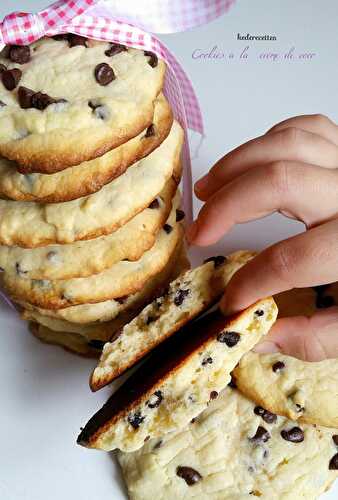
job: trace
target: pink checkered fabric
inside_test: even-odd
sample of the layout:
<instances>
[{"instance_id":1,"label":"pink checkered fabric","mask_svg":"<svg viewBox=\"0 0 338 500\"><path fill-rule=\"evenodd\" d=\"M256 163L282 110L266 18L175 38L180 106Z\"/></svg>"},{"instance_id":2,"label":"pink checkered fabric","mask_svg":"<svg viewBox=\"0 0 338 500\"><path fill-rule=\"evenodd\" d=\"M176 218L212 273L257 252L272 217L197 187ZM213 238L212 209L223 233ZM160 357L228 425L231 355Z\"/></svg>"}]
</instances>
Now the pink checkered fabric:
<instances>
[{"instance_id":1,"label":"pink checkered fabric","mask_svg":"<svg viewBox=\"0 0 338 500\"><path fill-rule=\"evenodd\" d=\"M236 0L152 0L151 4L146 0L59 0L41 12L34 14L15 12L6 16L0 26L0 44L28 44L44 36L51 36L66 32L70 32L90 38L121 43L131 47L152 51L166 61L168 67L164 91L173 109L174 114L185 130L186 138L183 154L184 170L184 206L189 221L192 216L192 200L191 167L187 132L188 128L203 134L203 121L198 101L189 78L175 57L163 43L151 33L155 32L170 33L186 30L211 21L227 11Z\"/></svg>"}]
</instances>

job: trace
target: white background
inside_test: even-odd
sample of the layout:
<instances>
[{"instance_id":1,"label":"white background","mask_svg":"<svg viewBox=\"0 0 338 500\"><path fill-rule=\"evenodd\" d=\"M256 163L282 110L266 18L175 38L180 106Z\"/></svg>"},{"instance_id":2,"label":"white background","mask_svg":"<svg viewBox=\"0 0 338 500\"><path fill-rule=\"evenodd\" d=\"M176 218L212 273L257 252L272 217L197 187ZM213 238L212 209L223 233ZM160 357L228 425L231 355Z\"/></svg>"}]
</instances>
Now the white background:
<instances>
[{"instance_id":1,"label":"white background","mask_svg":"<svg viewBox=\"0 0 338 500\"><path fill-rule=\"evenodd\" d=\"M336 1L288 0L273 2L266 0L239 0L229 13L207 26L186 33L162 37L169 47L175 52L192 79L201 103L207 135L198 157L194 161L194 175L195 179L208 170L215 160L235 146L264 132L275 123L291 115L322 112L338 122L337 86L338 76L338 35L337 31L338 5ZM74 444L79 429L108 396L109 388L97 394L90 394L86 380L95 362L76 357L58 348L42 345L29 334L26 328L6 306L0 304L1 343L0 366L0 433L0 500L56 500L74 498L84 500L119 500L124 498L123 486L111 455L82 448ZM260 221L237 227L216 247L196 253L199 258L219 252L227 252L237 248L260 248L303 229L301 225L273 216ZM283 54L294 46L297 53L311 52L317 54L311 61L259 60L258 55L262 52L276 52ZM0 17L13 10L35 11L47 5L46 1L24 1L2 0L0 4ZM209 50L216 45L221 52L234 52L234 60L194 60L191 53L196 49ZM269 34L278 36L275 42L248 42L235 40L238 33ZM246 45L250 46L248 60L241 60L237 57ZM338 484L325 498L332 500L338 496Z\"/></svg>"}]
</instances>

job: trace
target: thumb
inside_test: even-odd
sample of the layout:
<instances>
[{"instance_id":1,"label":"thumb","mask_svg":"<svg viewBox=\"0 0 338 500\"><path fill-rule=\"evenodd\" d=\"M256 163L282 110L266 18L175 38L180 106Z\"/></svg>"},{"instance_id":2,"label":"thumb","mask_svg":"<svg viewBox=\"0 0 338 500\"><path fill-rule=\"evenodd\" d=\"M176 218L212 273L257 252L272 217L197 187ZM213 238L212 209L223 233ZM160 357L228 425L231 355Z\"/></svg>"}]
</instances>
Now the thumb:
<instances>
[{"instance_id":1,"label":"thumb","mask_svg":"<svg viewBox=\"0 0 338 500\"><path fill-rule=\"evenodd\" d=\"M338 358L338 307L334 307L317 313L310 317L303 316L289 317L279 319L275 324L264 341L255 346L254 351L260 353L266 353L279 352L307 361L319 361L330 358Z\"/></svg>"}]
</instances>

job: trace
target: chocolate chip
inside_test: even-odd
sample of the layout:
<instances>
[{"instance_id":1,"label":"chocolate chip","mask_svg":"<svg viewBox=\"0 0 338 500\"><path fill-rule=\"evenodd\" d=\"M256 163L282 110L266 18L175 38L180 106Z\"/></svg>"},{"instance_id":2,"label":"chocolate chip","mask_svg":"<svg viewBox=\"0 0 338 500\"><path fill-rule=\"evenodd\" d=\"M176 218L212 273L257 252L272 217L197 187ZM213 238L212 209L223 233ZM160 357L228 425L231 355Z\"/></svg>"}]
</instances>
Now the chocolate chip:
<instances>
[{"instance_id":1,"label":"chocolate chip","mask_svg":"<svg viewBox=\"0 0 338 500\"><path fill-rule=\"evenodd\" d=\"M28 273L28 271L24 271L21 267L19 262L16 262L15 267L17 275L24 275Z\"/></svg>"},{"instance_id":2,"label":"chocolate chip","mask_svg":"<svg viewBox=\"0 0 338 500\"><path fill-rule=\"evenodd\" d=\"M257 310L256 310L254 314L259 317L263 316L264 314L264 310L259 309Z\"/></svg>"},{"instance_id":3,"label":"chocolate chip","mask_svg":"<svg viewBox=\"0 0 338 500\"><path fill-rule=\"evenodd\" d=\"M0 108L3 107L5 107L7 105L2 101L0 99Z\"/></svg>"},{"instance_id":4,"label":"chocolate chip","mask_svg":"<svg viewBox=\"0 0 338 500\"><path fill-rule=\"evenodd\" d=\"M47 94L40 92L35 92L31 98L31 105L32 107L41 111L45 109L50 105L56 102L55 99L54 99Z\"/></svg>"},{"instance_id":5,"label":"chocolate chip","mask_svg":"<svg viewBox=\"0 0 338 500\"><path fill-rule=\"evenodd\" d=\"M157 55L150 51L144 51L144 55L147 56L149 56L148 64L152 67L155 68L158 64L158 59Z\"/></svg>"},{"instance_id":6,"label":"chocolate chip","mask_svg":"<svg viewBox=\"0 0 338 500\"><path fill-rule=\"evenodd\" d=\"M149 408L154 409L152 408L157 408L161 403L163 399L163 396L161 391L159 390L157 391L155 391L153 395L151 397L146 403Z\"/></svg>"},{"instance_id":7,"label":"chocolate chip","mask_svg":"<svg viewBox=\"0 0 338 500\"><path fill-rule=\"evenodd\" d=\"M196 422L196 418L192 418L194 419L191 419L190 423L194 424Z\"/></svg>"},{"instance_id":8,"label":"chocolate chip","mask_svg":"<svg viewBox=\"0 0 338 500\"><path fill-rule=\"evenodd\" d=\"M26 87L20 86L18 90L18 96L20 107L24 109L30 108L32 105L32 96L34 95L34 91Z\"/></svg>"},{"instance_id":9,"label":"chocolate chip","mask_svg":"<svg viewBox=\"0 0 338 500\"><path fill-rule=\"evenodd\" d=\"M219 255L221 256L216 256L210 257L203 261L205 262L203 263L214 262L214 267L217 268L224 264L226 261L226 257Z\"/></svg>"},{"instance_id":10,"label":"chocolate chip","mask_svg":"<svg viewBox=\"0 0 338 500\"><path fill-rule=\"evenodd\" d=\"M213 400L217 398L218 396L218 392L216 391L212 391L210 394L210 400Z\"/></svg>"},{"instance_id":11,"label":"chocolate chip","mask_svg":"<svg viewBox=\"0 0 338 500\"><path fill-rule=\"evenodd\" d=\"M176 470L176 474L180 477L185 480L185 481L188 486L192 486L201 480L202 478L201 474L193 468L184 466L178 466Z\"/></svg>"},{"instance_id":12,"label":"chocolate chip","mask_svg":"<svg viewBox=\"0 0 338 500\"><path fill-rule=\"evenodd\" d=\"M332 438L333 441L336 446L338 447L338 435L333 435Z\"/></svg>"},{"instance_id":13,"label":"chocolate chip","mask_svg":"<svg viewBox=\"0 0 338 500\"><path fill-rule=\"evenodd\" d=\"M1 79L4 86L7 90L11 91L16 88L21 78L22 74L21 70L14 68L14 69L2 71L1 74Z\"/></svg>"},{"instance_id":14,"label":"chocolate chip","mask_svg":"<svg viewBox=\"0 0 338 500\"><path fill-rule=\"evenodd\" d=\"M229 347L233 347L239 342L240 338L240 334L236 332L232 331L223 331L217 335L217 340L222 343L224 343Z\"/></svg>"},{"instance_id":15,"label":"chocolate chip","mask_svg":"<svg viewBox=\"0 0 338 500\"><path fill-rule=\"evenodd\" d=\"M336 453L331 459L329 463L329 470L338 470L338 453Z\"/></svg>"},{"instance_id":16,"label":"chocolate chip","mask_svg":"<svg viewBox=\"0 0 338 500\"><path fill-rule=\"evenodd\" d=\"M282 438L286 440L291 442L298 443L304 441L304 434L303 430L298 427L294 427L288 430L282 430L281 433Z\"/></svg>"},{"instance_id":17,"label":"chocolate chip","mask_svg":"<svg viewBox=\"0 0 338 500\"><path fill-rule=\"evenodd\" d=\"M153 450L158 449L162 446L163 441L161 439L154 445Z\"/></svg>"},{"instance_id":18,"label":"chocolate chip","mask_svg":"<svg viewBox=\"0 0 338 500\"><path fill-rule=\"evenodd\" d=\"M151 124L147 129L145 135L143 136L147 138L155 135L155 129L154 124Z\"/></svg>"},{"instance_id":19,"label":"chocolate chip","mask_svg":"<svg viewBox=\"0 0 338 500\"><path fill-rule=\"evenodd\" d=\"M13 62L19 64L24 64L30 61L30 47L28 46L11 45L9 51L9 59Z\"/></svg>"},{"instance_id":20,"label":"chocolate chip","mask_svg":"<svg viewBox=\"0 0 338 500\"><path fill-rule=\"evenodd\" d=\"M105 344L105 342L101 340L98 340L94 339L89 341L88 342L88 346L92 347L93 348L98 350L102 350Z\"/></svg>"},{"instance_id":21,"label":"chocolate chip","mask_svg":"<svg viewBox=\"0 0 338 500\"><path fill-rule=\"evenodd\" d=\"M301 413L305 411L305 408L300 405L301 404L296 403L296 409L297 413Z\"/></svg>"},{"instance_id":22,"label":"chocolate chip","mask_svg":"<svg viewBox=\"0 0 338 500\"><path fill-rule=\"evenodd\" d=\"M185 215L184 211L183 211L179 209L177 209L176 212L176 222L179 222L184 219Z\"/></svg>"},{"instance_id":23,"label":"chocolate chip","mask_svg":"<svg viewBox=\"0 0 338 500\"><path fill-rule=\"evenodd\" d=\"M100 63L95 67L95 71L94 72L96 80L101 86L105 86L112 82L116 77L112 68L106 63Z\"/></svg>"},{"instance_id":24,"label":"chocolate chip","mask_svg":"<svg viewBox=\"0 0 338 500\"><path fill-rule=\"evenodd\" d=\"M329 295L325 296L319 295L316 300L316 307L320 309L323 308L327 308L331 307L335 305L335 300L333 296Z\"/></svg>"},{"instance_id":25,"label":"chocolate chip","mask_svg":"<svg viewBox=\"0 0 338 500\"><path fill-rule=\"evenodd\" d=\"M80 46L88 47L87 46L87 40L86 38L79 35L73 34L68 34L67 39L68 37L69 47Z\"/></svg>"},{"instance_id":26,"label":"chocolate chip","mask_svg":"<svg viewBox=\"0 0 338 500\"><path fill-rule=\"evenodd\" d=\"M176 306L180 306L184 301L187 296L189 295L190 291L191 290L179 289L178 289L175 294L174 299L174 303Z\"/></svg>"},{"instance_id":27,"label":"chocolate chip","mask_svg":"<svg viewBox=\"0 0 338 500\"><path fill-rule=\"evenodd\" d=\"M8 70L7 69L7 67L3 64L0 63L0 74L4 71Z\"/></svg>"},{"instance_id":28,"label":"chocolate chip","mask_svg":"<svg viewBox=\"0 0 338 500\"><path fill-rule=\"evenodd\" d=\"M272 365L272 369L275 373L280 371L284 369L285 367L285 363L281 362L282 361L278 361Z\"/></svg>"},{"instance_id":29,"label":"chocolate chip","mask_svg":"<svg viewBox=\"0 0 338 500\"><path fill-rule=\"evenodd\" d=\"M115 43L111 43L110 48L105 51L105 55L109 57L111 57L121 52L126 51L127 51L127 47L121 44Z\"/></svg>"},{"instance_id":30,"label":"chocolate chip","mask_svg":"<svg viewBox=\"0 0 338 500\"><path fill-rule=\"evenodd\" d=\"M159 201L156 197L150 204L148 207L148 208L153 209L158 209L159 207L160 206Z\"/></svg>"},{"instance_id":31,"label":"chocolate chip","mask_svg":"<svg viewBox=\"0 0 338 500\"><path fill-rule=\"evenodd\" d=\"M144 438L144 442L146 442L150 440L150 435L149 435Z\"/></svg>"},{"instance_id":32,"label":"chocolate chip","mask_svg":"<svg viewBox=\"0 0 338 500\"><path fill-rule=\"evenodd\" d=\"M236 389L237 387L235 378L231 373L231 379L229 383L228 384L229 387L233 389Z\"/></svg>"},{"instance_id":33,"label":"chocolate chip","mask_svg":"<svg viewBox=\"0 0 338 500\"><path fill-rule=\"evenodd\" d=\"M5 271L5 269L1 267L0 266L0 271L1 273Z\"/></svg>"},{"instance_id":34,"label":"chocolate chip","mask_svg":"<svg viewBox=\"0 0 338 500\"><path fill-rule=\"evenodd\" d=\"M135 430L139 428L140 424L145 420L145 416L143 416L141 415L141 411L137 411L133 414L129 414L128 419L127 419L130 424Z\"/></svg>"},{"instance_id":35,"label":"chocolate chip","mask_svg":"<svg viewBox=\"0 0 338 500\"><path fill-rule=\"evenodd\" d=\"M172 232L173 228L172 226L168 224L164 224L163 229L167 234L170 234Z\"/></svg>"},{"instance_id":36,"label":"chocolate chip","mask_svg":"<svg viewBox=\"0 0 338 500\"><path fill-rule=\"evenodd\" d=\"M209 357L203 359L202 364L201 362L202 366L206 366L207 364L211 364L213 363L213 359L209 356Z\"/></svg>"},{"instance_id":37,"label":"chocolate chip","mask_svg":"<svg viewBox=\"0 0 338 500\"><path fill-rule=\"evenodd\" d=\"M267 442L271 437L270 433L263 427L259 425L254 436L248 439L252 442L258 444L258 443Z\"/></svg>"},{"instance_id":38,"label":"chocolate chip","mask_svg":"<svg viewBox=\"0 0 338 500\"><path fill-rule=\"evenodd\" d=\"M260 406L256 406L254 409L254 413L259 416L267 423L271 424L276 422L277 418L277 416Z\"/></svg>"}]
</instances>

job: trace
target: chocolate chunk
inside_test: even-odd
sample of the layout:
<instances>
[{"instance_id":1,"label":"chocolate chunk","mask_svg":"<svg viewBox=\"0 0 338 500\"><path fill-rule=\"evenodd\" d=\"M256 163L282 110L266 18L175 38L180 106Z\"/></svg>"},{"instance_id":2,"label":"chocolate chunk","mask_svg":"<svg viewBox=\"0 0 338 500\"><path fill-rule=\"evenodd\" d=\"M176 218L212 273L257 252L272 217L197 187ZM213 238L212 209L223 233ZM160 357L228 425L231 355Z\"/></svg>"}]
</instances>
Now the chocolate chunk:
<instances>
[{"instance_id":1,"label":"chocolate chunk","mask_svg":"<svg viewBox=\"0 0 338 500\"><path fill-rule=\"evenodd\" d=\"M158 209L159 207L160 206L159 201L156 197L150 204L148 207L148 208L153 209Z\"/></svg>"},{"instance_id":2,"label":"chocolate chunk","mask_svg":"<svg viewBox=\"0 0 338 500\"><path fill-rule=\"evenodd\" d=\"M176 306L180 306L184 301L187 296L189 295L190 291L191 290L179 289L178 289L175 294L174 299L174 303Z\"/></svg>"},{"instance_id":3,"label":"chocolate chunk","mask_svg":"<svg viewBox=\"0 0 338 500\"><path fill-rule=\"evenodd\" d=\"M320 309L323 308L327 308L331 307L335 305L335 301L334 297L330 295L324 296L319 294L316 300L316 307Z\"/></svg>"},{"instance_id":4,"label":"chocolate chunk","mask_svg":"<svg viewBox=\"0 0 338 500\"><path fill-rule=\"evenodd\" d=\"M210 394L210 399L213 400L217 398L218 396L218 392L216 391L212 391Z\"/></svg>"},{"instance_id":5,"label":"chocolate chunk","mask_svg":"<svg viewBox=\"0 0 338 500\"><path fill-rule=\"evenodd\" d=\"M278 361L272 365L272 369L274 372L278 372L284 369L285 368L285 364L283 362L279 361Z\"/></svg>"},{"instance_id":6,"label":"chocolate chunk","mask_svg":"<svg viewBox=\"0 0 338 500\"><path fill-rule=\"evenodd\" d=\"M281 433L282 438L288 441L296 443L302 442L304 439L304 434L303 430L298 427L294 427L288 430L282 430Z\"/></svg>"},{"instance_id":7,"label":"chocolate chunk","mask_svg":"<svg viewBox=\"0 0 338 500\"><path fill-rule=\"evenodd\" d=\"M256 431L255 435L253 437L249 438L250 441L257 444L265 442L267 442L271 437L270 433L263 427L261 426L259 426Z\"/></svg>"},{"instance_id":8,"label":"chocolate chunk","mask_svg":"<svg viewBox=\"0 0 338 500\"><path fill-rule=\"evenodd\" d=\"M331 459L329 463L329 470L338 470L338 453L336 453Z\"/></svg>"},{"instance_id":9,"label":"chocolate chunk","mask_svg":"<svg viewBox=\"0 0 338 500\"><path fill-rule=\"evenodd\" d=\"M224 343L229 347L233 347L239 342L240 338L240 334L236 332L232 331L223 331L217 335L217 340L222 343Z\"/></svg>"},{"instance_id":10,"label":"chocolate chunk","mask_svg":"<svg viewBox=\"0 0 338 500\"><path fill-rule=\"evenodd\" d=\"M80 46L88 47L87 46L87 40L86 38L79 35L73 34L68 34L67 39L68 37L69 47Z\"/></svg>"},{"instance_id":11,"label":"chocolate chunk","mask_svg":"<svg viewBox=\"0 0 338 500\"><path fill-rule=\"evenodd\" d=\"M172 226L168 224L164 224L163 229L167 234L170 234L172 232L173 228Z\"/></svg>"},{"instance_id":12,"label":"chocolate chunk","mask_svg":"<svg viewBox=\"0 0 338 500\"><path fill-rule=\"evenodd\" d=\"M209 356L209 357L204 358L201 364L203 365L201 366L204 366L208 364L212 364L213 363L213 359Z\"/></svg>"},{"instance_id":13,"label":"chocolate chunk","mask_svg":"<svg viewBox=\"0 0 338 500\"><path fill-rule=\"evenodd\" d=\"M11 45L9 51L9 59L13 62L19 64L24 64L30 61L30 47L26 45L27 46Z\"/></svg>"},{"instance_id":14,"label":"chocolate chunk","mask_svg":"<svg viewBox=\"0 0 338 500\"><path fill-rule=\"evenodd\" d=\"M130 424L135 430L139 428L140 424L145 420L145 416L143 416L141 415L141 411L137 411L133 414L129 414L127 419Z\"/></svg>"},{"instance_id":15,"label":"chocolate chunk","mask_svg":"<svg viewBox=\"0 0 338 500\"><path fill-rule=\"evenodd\" d=\"M1 74L1 79L4 86L7 90L11 91L16 88L21 78L22 74L21 70L14 68L14 69L2 71Z\"/></svg>"},{"instance_id":16,"label":"chocolate chunk","mask_svg":"<svg viewBox=\"0 0 338 500\"><path fill-rule=\"evenodd\" d=\"M332 438L333 441L336 446L338 447L338 433L337 435L333 435Z\"/></svg>"},{"instance_id":17,"label":"chocolate chunk","mask_svg":"<svg viewBox=\"0 0 338 500\"><path fill-rule=\"evenodd\" d=\"M32 96L34 95L34 91L26 87L20 86L18 90L18 95L19 103L21 108L26 109L32 107Z\"/></svg>"},{"instance_id":18,"label":"chocolate chunk","mask_svg":"<svg viewBox=\"0 0 338 500\"><path fill-rule=\"evenodd\" d=\"M155 135L155 129L154 124L151 124L147 129L144 137L146 137L147 138Z\"/></svg>"},{"instance_id":19,"label":"chocolate chunk","mask_svg":"<svg viewBox=\"0 0 338 500\"><path fill-rule=\"evenodd\" d=\"M144 55L147 56L149 56L148 64L152 67L155 68L158 64L158 59L157 55L150 51L144 51Z\"/></svg>"},{"instance_id":20,"label":"chocolate chunk","mask_svg":"<svg viewBox=\"0 0 338 500\"><path fill-rule=\"evenodd\" d=\"M116 77L112 68L106 63L100 63L95 67L95 71L94 72L96 80L101 86L105 86L112 82Z\"/></svg>"},{"instance_id":21,"label":"chocolate chunk","mask_svg":"<svg viewBox=\"0 0 338 500\"><path fill-rule=\"evenodd\" d=\"M127 47L124 45L117 43L111 43L110 48L105 51L105 55L109 57L111 57L115 55L124 51L127 51Z\"/></svg>"},{"instance_id":22,"label":"chocolate chunk","mask_svg":"<svg viewBox=\"0 0 338 500\"><path fill-rule=\"evenodd\" d=\"M161 403L163 399L163 396L161 391L159 390L157 391L155 391L153 395L151 397L146 403L149 408L154 409L152 408L157 408Z\"/></svg>"},{"instance_id":23,"label":"chocolate chunk","mask_svg":"<svg viewBox=\"0 0 338 500\"><path fill-rule=\"evenodd\" d=\"M229 383L228 384L229 387L233 389L236 389L237 387L235 378L231 373L231 379Z\"/></svg>"},{"instance_id":24,"label":"chocolate chunk","mask_svg":"<svg viewBox=\"0 0 338 500\"><path fill-rule=\"evenodd\" d=\"M271 424L276 422L277 418L277 416L260 406L256 406L254 409L254 413L259 416L267 423Z\"/></svg>"},{"instance_id":25,"label":"chocolate chunk","mask_svg":"<svg viewBox=\"0 0 338 500\"><path fill-rule=\"evenodd\" d=\"M183 211L179 209L177 209L176 212L176 222L179 222L184 219L185 215L184 211Z\"/></svg>"},{"instance_id":26,"label":"chocolate chunk","mask_svg":"<svg viewBox=\"0 0 338 500\"><path fill-rule=\"evenodd\" d=\"M21 267L19 262L16 262L15 266L16 272L18 276L27 274L28 272L29 271L24 271Z\"/></svg>"},{"instance_id":27,"label":"chocolate chunk","mask_svg":"<svg viewBox=\"0 0 338 500\"><path fill-rule=\"evenodd\" d=\"M0 63L0 74L4 71L8 70L7 69L7 67L3 64Z\"/></svg>"},{"instance_id":28,"label":"chocolate chunk","mask_svg":"<svg viewBox=\"0 0 338 500\"><path fill-rule=\"evenodd\" d=\"M217 268L224 264L226 261L226 257L219 255L221 256L216 256L210 257L205 260L204 259L204 263L210 262L214 262L214 267Z\"/></svg>"},{"instance_id":29,"label":"chocolate chunk","mask_svg":"<svg viewBox=\"0 0 338 500\"><path fill-rule=\"evenodd\" d=\"M89 346L95 349L102 350L105 344L105 342L101 340L98 340L95 339L88 341L88 346Z\"/></svg>"},{"instance_id":30,"label":"chocolate chunk","mask_svg":"<svg viewBox=\"0 0 338 500\"><path fill-rule=\"evenodd\" d=\"M264 314L264 310L259 309L257 310L256 310L254 314L259 317L263 316Z\"/></svg>"},{"instance_id":31,"label":"chocolate chunk","mask_svg":"<svg viewBox=\"0 0 338 500\"><path fill-rule=\"evenodd\" d=\"M176 470L176 474L180 477L185 480L185 481L188 486L192 486L201 480L202 478L201 474L193 468L184 466L178 466Z\"/></svg>"}]
</instances>

